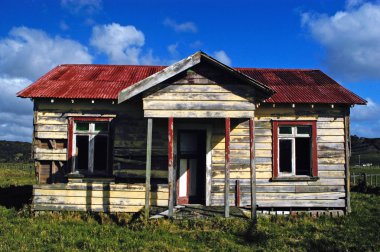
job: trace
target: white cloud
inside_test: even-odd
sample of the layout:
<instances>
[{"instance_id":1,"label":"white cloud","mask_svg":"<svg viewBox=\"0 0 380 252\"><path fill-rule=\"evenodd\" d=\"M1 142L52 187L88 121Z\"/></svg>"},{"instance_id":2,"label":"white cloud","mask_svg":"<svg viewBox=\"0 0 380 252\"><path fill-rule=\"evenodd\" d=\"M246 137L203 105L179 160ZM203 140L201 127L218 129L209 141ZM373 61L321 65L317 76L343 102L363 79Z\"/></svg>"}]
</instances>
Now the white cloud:
<instances>
[{"instance_id":1,"label":"white cloud","mask_svg":"<svg viewBox=\"0 0 380 252\"><path fill-rule=\"evenodd\" d=\"M177 57L179 54L178 49L177 51L178 45L178 43L173 43L175 44L170 44L167 48L168 52L174 57Z\"/></svg>"},{"instance_id":2,"label":"white cloud","mask_svg":"<svg viewBox=\"0 0 380 252\"><path fill-rule=\"evenodd\" d=\"M65 21L61 20L59 24L60 29L63 31L65 31L69 29L70 27L69 26Z\"/></svg>"},{"instance_id":3,"label":"white cloud","mask_svg":"<svg viewBox=\"0 0 380 252\"><path fill-rule=\"evenodd\" d=\"M307 27L310 32L312 37L322 45L326 49L325 62L329 70L343 79L349 81L376 79L380 78L380 34L379 30L380 24L380 4L364 3L361 1L347 1L347 9L337 12L331 16L323 14L304 13L302 16L302 24Z\"/></svg>"},{"instance_id":4,"label":"white cloud","mask_svg":"<svg viewBox=\"0 0 380 252\"><path fill-rule=\"evenodd\" d=\"M153 51L154 50L149 49L146 53L141 56L139 62L143 65L161 65L163 61L158 57L154 56Z\"/></svg>"},{"instance_id":5,"label":"white cloud","mask_svg":"<svg viewBox=\"0 0 380 252\"><path fill-rule=\"evenodd\" d=\"M24 27L16 27L11 30L7 38L0 40L0 75L4 75L12 77L23 78L34 80L54 67L60 64L67 63L91 63L92 59L91 55L87 52L87 48L75 41L58 37L51 37L43 31Z\"/></svg>"},{"instance_id":6,"label":"white cloud","mask_svg":"<svg viewBox=\"0 0 380 252\"><path fill-rule=\"evenodd\" d=\"M352 112L351 119L355 121L371 121L375 119L379 119L378 115L380 115L380 105L376 103L370 98L366 98L367 100L367 105L365 106L359 106L361 105L355 106L352 110Z\"/></svg>"},{"instance_id":7,"label":"white cloud","mask_svg":"<svg viewBox=\"0 0 380 252\"><path fill-rule=\"evenodd\" d=\"M102 8L102 1L100 0L61 0L61 6L69 11L74 14L86 13L87 14L93 14L101 10Z\"/></svg>"},{"instance_id":8,"label":"white cloud","mask_svg":"<svg viewBox=\"0 0 380 252\"><path fill-rule=\"evenodd\" d=\"M0 85L1 89L0 96L0 112L9 112L14 113L19 115L24 114L29 114L32 108L30 100L17 98L15 94L33 82L29 80L24 78L18 78L0 77Z\"/></svg>"},{"instance_id":9,"label":"white cloud","mask_svg":"<svg viewBox=\"0 0 380 252\"><path fill-rule=\"evenodd\" d=\"M346 3L346 7L347 9L356 7L360 5L365 1L361 0L347 0Z\"/></svg>"},{"instance_id":10,"label":"white cloud","mask_svg":"<svg viewBox=\"0 0 380 252\"><path fill-rule=\"evenodd\" d=\"M366 106L359 105L354 107L351 111L351 133L363 137L379 137L380 119L378 115L380 114L380 105L378 104L370 98L366 98L368 102Z\"/></svg>"},{"instance_id":11,"label":"white cloud","mask_svg":"<svg viewBox=\"0 0 380 252\"><path fill-rule=\"evenodd\" d=\"M110 63L121 64L139 64L140 62L139 56L140 58L141 49L145 42L145 38L144 34L135 27L131 25L126 26L122 26L116 23L105 25L101 25L93 27L92 34L90 41L91 45L97 48L100 52L104 53L108 56Z\"/></svg>"},{"instance_id":12,"label":"white cloud","mask_svg":"<svg viewBox=\"0 0 380 252\"><path fill-rule=\"evenodd\" d=\"M196 33L198 30L196 25L192 22L177 23L175 20L168 18L166 18L163 23L164 25L173 29L177 32L189 32Z\"/></svg>"},{"instance_id":13,"label":"white cloud","mask_svg":"<svg viewBox=\"0 0 380 252\"><path fill-rule=\"evenodd\" d=\"M197 49L195 50L200 50L203 45L203 43L199 40L197 40L191 43L190 44L190 48Z\"/></svg>"},{"instance_id":14,"label":"white cloud","mask_svg":"<svg viewBox=\"0 0 380 252\"><path fill-rule=\"evenodd\" d=\"M225 51L221 50L219 51L215 51L212 55L215 59L229 66L231 66L232 61L231 60L229 56L227 55Z\"/></svg>"},{"instance_id":15,"label":"white cloud","mask_svg":"<svg viewBox=\"0 0 380 252\"><path fill-rule=\"evenodd\" d=\"M92 59L91 55L87 52L87 48L75 41L58 37L51 37L43 31L24 27L16 27L11 30L6 38L0 39L0 139L26 141L31 141L33 120L32 111L32 103L27 99L21 99L16 97L16 93L47 72L52 68L60 64L67 63L91 63Z\"/></svg>"}]
</instances>

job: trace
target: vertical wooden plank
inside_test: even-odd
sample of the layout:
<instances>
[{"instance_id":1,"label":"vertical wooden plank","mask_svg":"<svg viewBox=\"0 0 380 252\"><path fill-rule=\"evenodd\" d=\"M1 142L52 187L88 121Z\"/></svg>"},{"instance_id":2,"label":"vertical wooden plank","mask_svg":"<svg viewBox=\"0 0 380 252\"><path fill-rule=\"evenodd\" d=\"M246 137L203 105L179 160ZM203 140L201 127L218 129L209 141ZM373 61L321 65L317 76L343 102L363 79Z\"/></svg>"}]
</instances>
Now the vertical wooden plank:
<instances>
[{"instance_id":1,"label":"vertical wooden plank","mask_svg":"<svg viewBox=\"0 0 380 252\"><path fill-rule=\"evenodd\" d=\"M344 119L345 135L345 162L346 160L345 169L346 183L345 187L346 195L346 212L350 213L351 212L350 193L350 174L349 167L350 151L350 147L349 143L350 139L349 116L350 112L350 108L347 108L346 114Z\"/></svg>"},{"instance_id":2,"label":"vertical wooden plank","mask_svg":"<svg viewBox=\"0 0 380 252\"><path fill-rule=\"evenodd\" d=\"M152 143L152 132L153 120L150 118L148 118L147 125L147 141L146 160L146 176L145 195L145 218L148 219L149 217L150 206L149 202L150 196L151 186L150 181L151 183L151 163Z\"/></svg>"},{"instance_id":3,"label":"vertical wooden plank","mask_svg":"<svg viewBox=\"0 0 380 252\"><path fill-rule=\"evenodd\" d=\"M88 155L88 168L90 173L93 173L94 171L94 161L95 143L95 135L90 135L89 137L89 141L88 146L89 144Z\"/></svg>"},{"instance_id":4,"label":"vertical wooden plank","mask_svg":"<svg viewBox=\"0 0 380 252\"><path fill-rule=\"evenodd\" d=\"M251 216L252 220L256 221L257 219L257 211L256 192L256 177L255 156L255 146L254 142L255 140L254 133L255 135L254 128L254 118L250 118L249 121L250 144L250 163L251 179L250 184L251 182Z\"/></svg>"},{"instance_id":5,"label":"vertical wooden plank","mask_svg":"<svg viewBox=\"0 0 380 252\"><path fill-rule=\"evenodd\" d=\"M225 217L228 218L229 216L230 211L229 204L230 174L230 118L225 118L225 193L224 197L225 211Z\"/></svg>"},{"instance_id":6,"label":"vertical wooden plank","mask_svg":"<svg viewBox=\"0 0 380 252\"><path fill-rule=\"evenodd\" d=\"M173 159L174 161L173 142L174 137L173 124L173 118L171 117L169 118L168 119L168 179L169 199L169 203L168 201L169 206L168 215L169 217L173 217L174 199L174 180L173 182L174 176L173 177L174 170L173 163L174 165Z\"/></svg>"},{"instance_id":7,"label":"vertical wooden plank","mask_svg":"<svg viewBox=\"0 0 380 252\"><path fill-rule=\"evenodd\" d=\"M278 177L278 123L277 121L273 121L272 128L272 135L273 155L272 159L273 167L273 176L274 178Z\"/></svg>"},{"instance_id":8,"label":"vertical wooden plank","mask_svg":"<svg viewBox=\"0 0 380 252\"><path fill-rule=\"evenodd\" d=\"M317 143L317 122L315 121L310 122L310 123L312 127L312 174L314 177L318 177L318 159L317 148L318 150Z\"/></svg>"},{"instance_id":9,"label":"vertical wooden plank","mask_svg":"<svg viewBox=\"0 0 380 252\"><path fill-rule=\"evenodd\" d=\"M240 207L240 193L241 195L240 188L240 180L236 180L235 196L235 205L236 207Z\"/></svg>"},{"instance_id":10,"label":"vertical wooden plank","mask_svg":"<svg viewBox=\"0 0 380 252\"><path fill-rule=\"evenodd\" d=\"M69 118L68 132L68 136L67 149L68 147L67 157L69 168L70 171L71 169L71 172L74 172L75 168L75 166L72 154L73 150L73 140L74 122L73 118Z\"/></svg>"}]
</instances>

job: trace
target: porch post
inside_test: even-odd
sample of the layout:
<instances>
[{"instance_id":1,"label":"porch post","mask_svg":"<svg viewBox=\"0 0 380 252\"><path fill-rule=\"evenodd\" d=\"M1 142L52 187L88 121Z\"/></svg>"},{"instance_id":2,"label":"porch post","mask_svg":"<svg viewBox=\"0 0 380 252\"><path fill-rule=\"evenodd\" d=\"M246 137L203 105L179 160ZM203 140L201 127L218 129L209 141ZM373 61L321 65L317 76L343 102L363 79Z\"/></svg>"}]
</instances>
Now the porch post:
<instances>
[{"instance_id":1,"label":"porch post","mask_svg":"<svg viewBox=\"0 0 380 252\"><path fill-rule=\"evenodd\" d=\"M173 217L174 199L174 178L173 174L174 168L174 164L173 159L174 161L173 142L174 137L173 126L173 118L171 117L169 118L168 119L168 191L169 189L168 215L169 217Z\"/></svg>"},{"instance_id":2,"label":"porch post","mask_svg":"<svg viewBox=\"0 0 380 252\"><path fill-rule=\"evenodd\" d=\"M250 142L250 163L251 179L250 184L251 182L251 218L255 223L257 220L257 214L256 189L256 177L255 156L255 147L254 126L254 118L250 118L249 121Z\"/></svg>"},{"instance_id":3,"label":"porch post","mask_svg":"<svg viewBox=\"0 0 380 252\"><path fill-rule=\"evenodd\" d=\"M230 179L230 118L225 118L225 195L224 199L225 209L225 217L228 218L230 213L229 203L229 199Z\"/></svg>"},{"instance_id":4,"label":"porch post","mask_svg":"<svg viewBox=\"0 0 380 252\"><path fill-rule=\"evenodd\" d=\"M146 171L145 200L145 218L147 219L149 218L150 202L150 196L151 186L150 182L151 178L151 161L152 141L152 130L153 122L151 118L148 118L147 125L147 141L146 160Z\"/></svg>"}]
</instances>

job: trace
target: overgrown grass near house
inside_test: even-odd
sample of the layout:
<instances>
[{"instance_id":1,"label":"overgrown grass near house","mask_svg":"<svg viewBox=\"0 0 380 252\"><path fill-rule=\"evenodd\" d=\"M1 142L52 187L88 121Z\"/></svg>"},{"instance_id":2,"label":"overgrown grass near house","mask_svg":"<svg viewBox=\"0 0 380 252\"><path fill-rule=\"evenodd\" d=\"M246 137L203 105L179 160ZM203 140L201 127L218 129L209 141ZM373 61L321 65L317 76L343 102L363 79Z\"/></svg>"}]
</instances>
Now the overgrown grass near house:
<instances>
[{"instance_id":1,"label":"overgrown grass near house","mask_svg":"<svg viewBox=\"0 0 380 252\"><path fill-rule=\"evenodd\" d=\"M60 250L77 251L81 250L96 251L126 251L130 250L143 251L243 251L379 251L380 247L380 195L366 194L352 193L352 204L353 212L348 216L333 218L328 217L314 218L304 216L298 217L260 217L257 226L253 225L248 219L233 219L213 218L209 219L172 221L163 219L144 222L139 215L123 214L115 215L65 212L66 213L48 213L37 216L32 216L28 204L19 210L0 205L0 251L51 251ZM32 175L14 170L14 176L20 178L19 186L29 179L33 181ZM0 167L0 185L2 189L7 187L9 183L3 178L4 174L11 176Z\"/></svg>"}]
</instances>

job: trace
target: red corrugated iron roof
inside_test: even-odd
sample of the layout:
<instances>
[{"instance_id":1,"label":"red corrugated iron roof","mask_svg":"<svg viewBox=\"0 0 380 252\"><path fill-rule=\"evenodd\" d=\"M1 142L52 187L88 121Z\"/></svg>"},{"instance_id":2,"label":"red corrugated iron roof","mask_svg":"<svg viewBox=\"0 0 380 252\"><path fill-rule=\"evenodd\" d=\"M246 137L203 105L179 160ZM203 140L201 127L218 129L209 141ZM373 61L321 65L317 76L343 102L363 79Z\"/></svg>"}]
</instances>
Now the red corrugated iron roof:
<instances>
[{"instance_id":1,"label":"red corrugated iron roof","mask_svg":"<svg viewBox=\"0 0 380 252\"><path fill-rule=\"evenodd\" d=\"M165 66L141 66L119 65L77 65L62 65L55 68L16 95L20 97L29 98L55 98L78 99L117 99L120 91L128 87L165 68ZM237 68L235 69L262 83L277 92L265 101L267 102L280 103L330 103L353 104L366 104L365 100L354 94L340 85L335 81L319 70L279 69Z\"/></svg>"},{"instance_id":2,"label":"red corrugated iron roof","mask_svg":"<svg viewBox=\"0 0 380 252\"><path fill-rule=\"evenodd\" d=\"M269 69L247 68L238 68L236 69L256 80L268 86L275 91L275 94L268 98L265 102L276 103L323 103L356 104L366 104L365 100L350 91L339 84L320 70L308 69Z\"/></svg>"}]
</instances>

